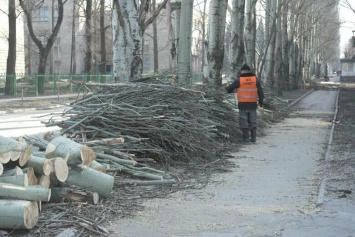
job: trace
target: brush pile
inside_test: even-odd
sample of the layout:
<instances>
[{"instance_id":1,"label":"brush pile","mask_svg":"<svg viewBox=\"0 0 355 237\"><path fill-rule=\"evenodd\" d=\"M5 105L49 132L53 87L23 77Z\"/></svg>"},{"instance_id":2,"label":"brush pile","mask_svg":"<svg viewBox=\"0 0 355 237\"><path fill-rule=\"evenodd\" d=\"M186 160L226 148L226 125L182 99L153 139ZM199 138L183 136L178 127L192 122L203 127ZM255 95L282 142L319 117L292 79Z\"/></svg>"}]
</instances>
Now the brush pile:
<instances>
[{"instance_id":1,"label":"brush pile","mask_svg":"<svg viewBox=\"0 0 355 237\"><path fill-rule=\"evenodd\" d=\"M190 162L194 163L213 160L220 155L224 148L220 138L225 142L229 140L235 140L239 137L237 116L233 107L224 101L225 93L213 92L206 92L165 84L133 83L135 84L116 84L103 87L100 92L87 95L73 103L70 110L63 112L61 121L50 119L45 126L58 126L62 128L61 135L65 134L77 142L88 145L97 151L101 150L105 153L123 158L152 159L165 163L178 162ZM103 139L119 139L123 141L119 143L102 142Z\"/></svg>"}]
</instances>

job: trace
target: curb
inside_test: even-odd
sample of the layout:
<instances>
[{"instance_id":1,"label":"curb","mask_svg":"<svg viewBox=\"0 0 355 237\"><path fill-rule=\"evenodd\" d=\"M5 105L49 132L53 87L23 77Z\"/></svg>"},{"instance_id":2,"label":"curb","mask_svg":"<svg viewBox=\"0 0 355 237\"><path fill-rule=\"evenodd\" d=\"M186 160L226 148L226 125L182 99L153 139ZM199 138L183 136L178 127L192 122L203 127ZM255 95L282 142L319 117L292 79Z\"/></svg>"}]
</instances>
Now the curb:
<instances>
[{"instance_id":1,"label":"curb","mask_svg":"<svg viewBox=\"0 0 355 237\"><path fill-rule=\"evenodd\" d=\"M338 89L337 94L335 106L336 106L333 119L332 122L332 126L330 132L329 140L327 146L324 162L323 177L320 184L319 189L316 205L317 206L323 205L324 201L324 196L326 187L326 183L328 175L327 171L327 167L329 160L330 155L332 146L333 144L333 137L338 110L338 103L340 91L340 89Z\"/></svg>"}]
</instances>

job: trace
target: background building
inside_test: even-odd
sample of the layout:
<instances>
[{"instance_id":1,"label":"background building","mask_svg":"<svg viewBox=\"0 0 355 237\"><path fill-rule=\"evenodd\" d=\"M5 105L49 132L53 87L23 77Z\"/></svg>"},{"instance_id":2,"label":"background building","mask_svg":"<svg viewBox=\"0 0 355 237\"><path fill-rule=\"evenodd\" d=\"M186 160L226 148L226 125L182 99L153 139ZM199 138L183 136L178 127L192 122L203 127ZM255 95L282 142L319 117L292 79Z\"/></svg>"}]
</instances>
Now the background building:
<instances>
[{"instance_id":1,"label":"background building","mask_svg":"<svg viewBox=\"0 0 355 237\"><path fill-rule=\"evenodd\" d=\"M1 21L0 30L0 74L5 74L6 72L8 52L8 41L9 29L8 16L7 14L9 6L8 0L0 0L0 23ZM16 73L21 74L25 73L25 60L24 37L24 19L22 14L17 17L16 28L16 32L17 36L16 41L17 48L16 63Z\"/></svg>"}]
</instances>

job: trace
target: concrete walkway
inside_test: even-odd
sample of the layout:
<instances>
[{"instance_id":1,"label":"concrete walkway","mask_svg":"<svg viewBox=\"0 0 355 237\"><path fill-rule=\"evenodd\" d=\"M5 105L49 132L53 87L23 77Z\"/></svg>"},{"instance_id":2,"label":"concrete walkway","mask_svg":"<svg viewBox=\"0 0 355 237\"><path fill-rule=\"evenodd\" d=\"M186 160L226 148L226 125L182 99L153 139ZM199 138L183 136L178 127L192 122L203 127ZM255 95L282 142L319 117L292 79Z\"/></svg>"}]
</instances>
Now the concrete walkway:
<instances>
[{"instance_id":1,"label":"concrete walkway","mask_svg":"<svg viewBox=\"0 0 355 237\"><path fill-rule=\"evenodd\" d=\"M311 93L298 103L290 116L283 121L270 127L265 137L259 138L256 144L246 145L239 151L233 154L236 167L229 173L214 175L208 186L200 190L186 190L177 192L164 199L151 199L144 203L145 209L132 218L125 218L111 224L108 229L114 233L110 236L126 236L130 237L143 236L161 237L174 236L217 236L225 237L234 236L243 237L270 236L301 237L314 237L355 236L355 206L348 203L333 203L329 205L315 206L319 196L319 186L323 176L324 158L328 142L332 119L334 115L337 91L319 90Z\"/></svg>"}]
</instances>

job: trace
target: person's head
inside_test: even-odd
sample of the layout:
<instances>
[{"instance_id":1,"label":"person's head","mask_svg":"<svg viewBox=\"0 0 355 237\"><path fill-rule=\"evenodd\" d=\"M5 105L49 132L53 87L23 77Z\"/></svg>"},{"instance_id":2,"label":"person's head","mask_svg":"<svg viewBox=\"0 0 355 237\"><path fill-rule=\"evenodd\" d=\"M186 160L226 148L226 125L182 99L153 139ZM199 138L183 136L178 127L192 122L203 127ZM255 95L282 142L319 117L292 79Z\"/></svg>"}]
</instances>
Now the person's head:
<instances>
[{"instance_id":1,"label":"person's head","mask_svg":"<svg viewBox=\"0 0 355 237\"><path fill-rule=\"evenodd\" d=\"M251 68L246 64L245 64L241 67L241 71L242 75L243 73L247 73L251 72Z\"/></svg>"}]
</instances>

